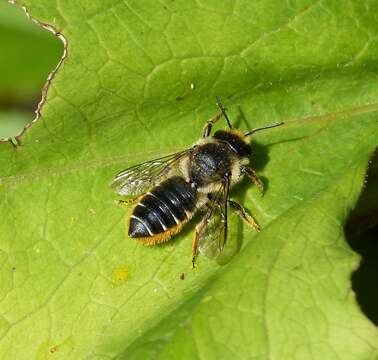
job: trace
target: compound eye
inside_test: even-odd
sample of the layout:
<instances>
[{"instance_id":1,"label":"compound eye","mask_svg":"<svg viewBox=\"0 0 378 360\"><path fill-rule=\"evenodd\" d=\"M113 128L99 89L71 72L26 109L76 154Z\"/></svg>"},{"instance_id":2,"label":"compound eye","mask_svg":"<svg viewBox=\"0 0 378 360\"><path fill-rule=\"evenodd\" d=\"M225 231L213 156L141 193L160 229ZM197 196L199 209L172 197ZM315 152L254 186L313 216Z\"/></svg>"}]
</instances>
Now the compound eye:
<instances>
[{"instance_id":1,"label":"compound eye","mask_svg":"<svg viewBox=\"0 0 378 360\"><path fill-rule=\"evenodd\" d=\"M219 130L215 132L213 137L216 139L226 142L233 151L240 157L249 157L251 153L251 149L249 144L248 144L244 141L237 135L229 131Z\"/></svg>"},{"instance_id":2,"label":"compound eye","mask_svg":"<svg viewBox=\"0 0 378 360\"><path fill-rule=\"evenodd\" d=\"M223 140L226 138L226 132L223 130L218 130L214 133L213 137L218 139Z\"/></svg>"}]
</instances>

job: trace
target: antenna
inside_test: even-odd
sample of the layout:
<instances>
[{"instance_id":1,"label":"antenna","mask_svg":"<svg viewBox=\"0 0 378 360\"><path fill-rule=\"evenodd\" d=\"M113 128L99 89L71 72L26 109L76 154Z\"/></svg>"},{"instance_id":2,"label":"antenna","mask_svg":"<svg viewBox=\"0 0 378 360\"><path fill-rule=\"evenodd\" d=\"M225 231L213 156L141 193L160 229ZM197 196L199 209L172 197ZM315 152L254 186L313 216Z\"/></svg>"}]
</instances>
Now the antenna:
<instances>
[{"instance_id":1,"label":"antenna","mask_svg":"<svg viewBox=\"0 0 378 360\"><path fill-rule=\"evenodd\" d=\"M226 113L226 109L223 106L221 102L221 100L219 96L216 96L216 102L218 106L225 118L230 129L232 129L232 126L228 117Z\"/></svg>"},{"instance_id":2,"label":"antenna","mask_svg":"<svg viewBox=\"0 0 378 360\"><path fill-rule=\"evenodd\" d=\"M285 123L283 122L277 122L273 123L266 125L265 126L253 129L249 132L243 135L246 137L253 134L254 133L261 130L272 128L283 125Z\"/></svg>"}]
</instances>

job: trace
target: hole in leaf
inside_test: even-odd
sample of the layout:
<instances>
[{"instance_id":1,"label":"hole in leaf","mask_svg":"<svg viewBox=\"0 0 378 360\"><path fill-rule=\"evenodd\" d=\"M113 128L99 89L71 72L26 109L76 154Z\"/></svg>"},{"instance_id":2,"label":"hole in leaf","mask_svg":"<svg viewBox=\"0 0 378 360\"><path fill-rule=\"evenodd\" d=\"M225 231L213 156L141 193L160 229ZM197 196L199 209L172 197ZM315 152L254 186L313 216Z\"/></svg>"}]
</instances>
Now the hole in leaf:
<instances>
[{"instance_id":1,"label":"hole in leaf","mask_svg":"<svg viewBox=\"0 0 378 360\"><path fill-rule=\"evenodd\" d=\"M363 257L359 267L352 275L352 287L356 294L356 297L360 307L364 313L374 324L378 325L378 287L375 285L378 284L378 206L378 151L376 151L370 163L366 180L366 185L359 199L356 207L353 211L346 226L346 235L349 245Z\"/></svg>"},{"instance_id":2,"label":"hole in leaf","mask_svg":"<svg viewBox=\"0 0 378 360\"><path fill-rule=\"evenodd\" d=\"M1 45L0 68L0 140L14 137L20 133L26 125L35 118L35 112L41 99L42 91L50 73L55 69L62 57L64 49L63 43L49 31L38 25L28 18L24 10L20 6L1 1L0 6L0 41Z\"/></svg>"}]
</instances>

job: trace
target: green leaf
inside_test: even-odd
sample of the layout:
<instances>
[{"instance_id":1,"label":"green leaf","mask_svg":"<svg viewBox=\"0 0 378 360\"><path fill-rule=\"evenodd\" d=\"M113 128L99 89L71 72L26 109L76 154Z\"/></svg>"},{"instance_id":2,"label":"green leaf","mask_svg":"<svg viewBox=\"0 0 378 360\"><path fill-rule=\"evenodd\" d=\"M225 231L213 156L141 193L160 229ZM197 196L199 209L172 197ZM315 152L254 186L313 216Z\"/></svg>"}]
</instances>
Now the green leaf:
<instances>
[{"instance_id":1,"label":"green leaf","mask_svg":"<svg viewBox=\"0 0 378 360\"><path fill-rule=\"evenodd\" d=\"M23 136L17 149L6 143L0 145L1 260L0 287L0 359L147 359L211 359L215 358L298 359L375 359L378 355L378 332L360 310L350 287L350 276L360 260L344 240L343 226L361 191L368 160L377 144L378 128L377 50L376 2L294 2L130 1L53 2L24 0L32 16L42 22L52 24L67 38L68 56L51 85L40 117ZM243 130L284 119L285 126L255 135L251 160L267 186L264 198L246 180L230 195L245 205L261 223L263 231L257 235L232 216L229 245L241 240L242 248L225 267L200 256L197 271L191 271L191 242L193 223L166 245L146 248L127 237L125 221L131 212L113 203L117 198L107 186L116 172L127 166L184 148L199 139L204 122L216 113L214 95L221 95L235 126Z\"/></svg>"}]
</instances>

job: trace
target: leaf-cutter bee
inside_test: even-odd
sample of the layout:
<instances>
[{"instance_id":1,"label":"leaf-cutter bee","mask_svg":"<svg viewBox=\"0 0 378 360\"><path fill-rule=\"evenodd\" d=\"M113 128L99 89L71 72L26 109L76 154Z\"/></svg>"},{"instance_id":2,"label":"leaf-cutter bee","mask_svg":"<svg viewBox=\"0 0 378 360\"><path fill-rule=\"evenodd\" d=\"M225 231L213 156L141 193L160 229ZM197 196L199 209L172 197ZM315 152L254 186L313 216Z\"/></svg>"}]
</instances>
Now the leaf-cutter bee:
<instances>
[{"instance_id":1,"label":"leaf-cutter bee","mask_svg":"<svg viewBox=\"0 0 378 360\"><path fill-rule=\"evenodd\" d=\"M213 249L205 254L210 257L216 257L222 252L227 240L227 230L228 208L232 209L249 226L259 232L260 227L251 215L239 204L229 198L229 189L246 175L263 193L262 183L250 164L251 148L248 142L249 136L258 131L282 125L284 122L278 122L254 129L244 134L240 130L233 129L225 109L217 97L217 104L221 112L206 122L203 131L203 137L188 149L127 168L116 175L112 183L118 194L124 196L137 196L131 200L120 200L120 203L136 204L130 217L128 235L146 245L153 245L167 241L182 229L183 225L189 221L197 211L204 213L201 221L196 225L192 245L192 266L195 267L198 252L205 252L204 249ZM210 136L213 125L224 116L229 129L216 131L213 136Z\"/></svg>"}]
</instances>

